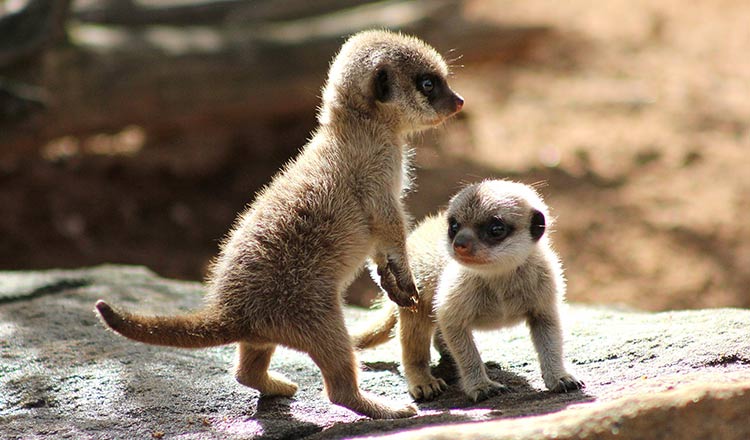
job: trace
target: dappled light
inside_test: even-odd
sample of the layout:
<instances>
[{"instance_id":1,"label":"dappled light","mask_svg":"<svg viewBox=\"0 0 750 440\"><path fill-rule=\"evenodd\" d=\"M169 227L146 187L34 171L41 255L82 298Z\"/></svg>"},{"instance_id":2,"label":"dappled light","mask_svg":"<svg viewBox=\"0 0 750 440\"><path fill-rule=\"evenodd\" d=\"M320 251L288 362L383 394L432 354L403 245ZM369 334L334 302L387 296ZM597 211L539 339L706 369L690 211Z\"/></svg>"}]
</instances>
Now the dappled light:
<instances>
[{"instance_id":1,"label":"dappled light","mask_svg":"<svg viewBox=\"0 0 750 440\"><path fill-rule=\"evenodd\" d=\"M114 134L100 134L89 136L82 140L76 137L68 136L53 140L42 147L41 154L44 159L52 161L58 161L81 155L130 156L137 155L146 143L146 133L138 126L129 126Z\"/></svg>"}]
</instances>

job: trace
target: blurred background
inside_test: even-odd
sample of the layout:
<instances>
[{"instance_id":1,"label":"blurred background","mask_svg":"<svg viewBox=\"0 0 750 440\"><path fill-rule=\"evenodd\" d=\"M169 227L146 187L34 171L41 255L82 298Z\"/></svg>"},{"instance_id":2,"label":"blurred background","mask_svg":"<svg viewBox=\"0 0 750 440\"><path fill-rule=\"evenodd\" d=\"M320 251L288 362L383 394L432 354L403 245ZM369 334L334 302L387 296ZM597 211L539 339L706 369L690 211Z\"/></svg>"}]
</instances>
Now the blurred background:
<instances>
[{"instance_id":1,"label":"blurred background","mask_svg":"<svg viewBox=\"0 0 750 440\"><path fill-rule=\"evenodd\" d=\"M222 236L252 197L304 143L313 127L327 65L346 36L363 28L384 27L418 35L436 47L452 65L451 85L467 99L463 112L444 126L415 137L417 190L406 200L416 219L439 209L460 186L486 177L509 178L538 185L557 218L553 238L567 271L569 301L614 304L646 310L750 305L750 1L735 0L611 0L606 2L523 0L400 0L355 2L336 0L0 0L0 270L80 267L105 263L140 264L168 277L201 281ZM367 306L375 295L375 286L364 276L349 290L349 302Z\"/></svg>"}]
</instances>

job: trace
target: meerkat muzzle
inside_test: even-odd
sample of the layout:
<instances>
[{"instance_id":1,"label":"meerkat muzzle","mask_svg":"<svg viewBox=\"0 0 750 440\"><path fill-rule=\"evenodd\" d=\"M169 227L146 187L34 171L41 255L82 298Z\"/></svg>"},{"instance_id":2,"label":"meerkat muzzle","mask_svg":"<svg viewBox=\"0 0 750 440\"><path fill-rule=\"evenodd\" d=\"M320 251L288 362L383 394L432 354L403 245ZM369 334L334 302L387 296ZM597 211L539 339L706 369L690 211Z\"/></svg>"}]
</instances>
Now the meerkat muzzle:
<instances>
[{"instance_id":1,"label":"meerkat muzzle","mask_svg":"<svg viewBox=\"0 0 750 440\"><path fill-rule=\"evenodd\" d=\"M455 113L460 112L464 104L464 99L458 94L454 92L453 98L455 107Z\"/></svg>"},{"instance_id":2,"label":"meerkat muzzle","mask_svg":"<svg viewBox=\"0 0 750 440\"><path fill-rule=\"evenodd\" d=\"M462 231L457 234L452 243L453 249L456 255L462 257L470 257L474 255L474 240L470 233Z\"/></svg>"}]
</instances>

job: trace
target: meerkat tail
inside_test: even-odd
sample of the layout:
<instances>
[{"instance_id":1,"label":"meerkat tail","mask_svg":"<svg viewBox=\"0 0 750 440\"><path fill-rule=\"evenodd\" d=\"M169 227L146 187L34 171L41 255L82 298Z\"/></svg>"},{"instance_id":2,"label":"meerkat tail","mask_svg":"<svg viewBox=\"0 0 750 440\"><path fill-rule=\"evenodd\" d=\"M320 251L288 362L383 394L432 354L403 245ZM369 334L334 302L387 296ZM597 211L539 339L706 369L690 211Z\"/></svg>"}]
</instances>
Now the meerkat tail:
<instances>
[{"instance_id":1,"label":"meerkat tail","mask_svg":"<svg viewBox=\"0 0 750 440\"><path fill-rule=\"evenodd\" d=\"M237 341L236 335L221 320L211 318L209 314L198 312L189 315L165 317L161 316L142 316L116 310L100 299L96 304L96 308L104 322L115 332L130 339L149 344L187 348L202 348L228 344Z\"/></svg>"},{"instance_id":2,"label":"meerkat tail","mask_svg":"<svg viewBox=\"0 0 750 440\"><path fill-rule=\"evenodd\" d=\"M385 343L394 336L393 331L398 321L398 310L396 304L391 302L386 302L381 309L377 311L378 317L367 323L367 327L359 331L352 335L352 340L353 346L357 349L367 349Z\"/></svg>"}]
</instances>

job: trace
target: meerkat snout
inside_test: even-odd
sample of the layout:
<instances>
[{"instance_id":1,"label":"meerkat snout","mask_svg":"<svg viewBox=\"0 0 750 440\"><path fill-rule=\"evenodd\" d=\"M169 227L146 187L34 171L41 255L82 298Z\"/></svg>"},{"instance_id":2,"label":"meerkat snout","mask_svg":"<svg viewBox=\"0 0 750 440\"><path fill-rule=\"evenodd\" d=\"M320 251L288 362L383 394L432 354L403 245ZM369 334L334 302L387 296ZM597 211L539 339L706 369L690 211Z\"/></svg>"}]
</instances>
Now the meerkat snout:
<instances>
[{"instance_id":1,"label":"meerkat snout","mask_svg":"<svg viewBox=\"0 0 750 440\"><path fill-rule=\"evenodd\" d=\"M436 124L460 111L464 104L464 98L450 88L444 78L433 74L419 75L416 79L416 88L427 100L430 106L434 109L439 118L433 122Z\"/></svg>"},{"instance_id":2,"label":"meerkat snout","mask_svg":"<svg viewBox=\"0 0 750 440\"><path fill-rule=\"evenodd\" d=\"M455 111L457 112L461 110L463 106L464 102L464 98L456 93L455 92L454 97Z\"/></svg>"},{"instance_id":3,"label":"meerkat snout","mask_svg":"<svg viewBox=\"0 0 750 440\"><path fill-rule=\"evenodd\" d=\"M449 254L460 263L470 266L477 266L498 263L507 252L502 251L508 241L515 242L521 237L510 237L517 229L498 216L476 223L468 222L464 224L459 223L455 217L449 217L448 222ZM538 229L530 227L530 235L532 236L537 233Z\"/></svg>"},{"instance_id":4,"label":"meerkat snout","mask_svg":"<svg viewBox=\"0 0 750 440\"><path fill-rule=\"evenodd\" d=\"M425 96L432 107L441 114L451 115L461 110L464 103L464 99L450 88L445 80L435 75L422 75L417 78L417 89Z\"/></svg>"},{"instance_id":5,"label":"meerkat snout","mask_svg":"<svg viewBox=\"0 0 750 440\"><path fill-rule=\"evenodd\" d=\"M475 251L475 242L477 238L473 231L467 228L462 230L453 238L452 247L455 254L460 257L471 257Z\"/></svg>"}]
</instances>

